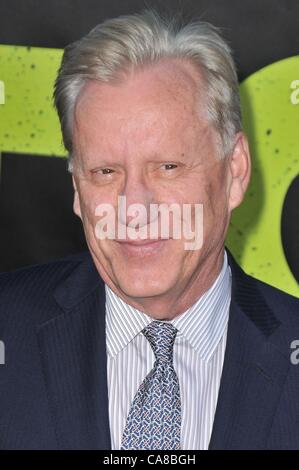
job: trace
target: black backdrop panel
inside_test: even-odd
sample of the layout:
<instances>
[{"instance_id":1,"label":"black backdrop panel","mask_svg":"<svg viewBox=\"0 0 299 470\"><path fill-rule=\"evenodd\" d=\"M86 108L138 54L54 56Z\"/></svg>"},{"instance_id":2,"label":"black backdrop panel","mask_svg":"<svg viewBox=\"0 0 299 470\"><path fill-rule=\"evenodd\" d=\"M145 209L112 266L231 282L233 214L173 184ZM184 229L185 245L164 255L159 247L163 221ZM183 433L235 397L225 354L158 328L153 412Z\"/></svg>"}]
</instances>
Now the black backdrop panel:
<instances>
[{"instance_id":1,"label":"black backdrop panel","mask_svg":"<svg viewBox=\"0 0 299 470\"><path fill-rule=\"evenodd\" d=\"M299 283L299 175L293 180L290 186L285 197L282 214L281 227L282 242L286 258L292 272L298 283Z\"/></svg>"},{"instance_id":2,"label":"black backdrop panel","mask_svg":"<svg viewBox=\"0 0 299 470\"><path fill-rule=\"evenodd\" d=\"M23 155L3 154L2 159L2 170L0 190L1 244L1 270L9 270L14 268L55 259L62 256L84 250L86 246L81 221L72 213L72 203L73 195L71 177L67 171L65 158L41 157Z\"/></svg>"}]
</instances>

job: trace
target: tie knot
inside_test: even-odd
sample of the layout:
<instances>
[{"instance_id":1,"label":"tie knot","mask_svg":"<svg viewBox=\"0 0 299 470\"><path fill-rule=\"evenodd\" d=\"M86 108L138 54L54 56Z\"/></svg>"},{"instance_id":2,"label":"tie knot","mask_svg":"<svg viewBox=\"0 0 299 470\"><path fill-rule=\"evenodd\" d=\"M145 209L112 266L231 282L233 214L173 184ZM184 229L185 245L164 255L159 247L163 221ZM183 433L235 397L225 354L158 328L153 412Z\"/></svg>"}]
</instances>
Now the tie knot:
<instances>
[{"instance_id":1,"label":"tie knot","mask_svg":"<svg viewBox=\"0 0 299 470\"><path fill-rule=\"evenodd\" d=\"M178 331L172 324L159 321L153 321L146 327L141 331L150 343L154 353L157 360L160 360L164 362L172 362L173 354L173 346L177 332Z\"/></svg>"}]
</instances>

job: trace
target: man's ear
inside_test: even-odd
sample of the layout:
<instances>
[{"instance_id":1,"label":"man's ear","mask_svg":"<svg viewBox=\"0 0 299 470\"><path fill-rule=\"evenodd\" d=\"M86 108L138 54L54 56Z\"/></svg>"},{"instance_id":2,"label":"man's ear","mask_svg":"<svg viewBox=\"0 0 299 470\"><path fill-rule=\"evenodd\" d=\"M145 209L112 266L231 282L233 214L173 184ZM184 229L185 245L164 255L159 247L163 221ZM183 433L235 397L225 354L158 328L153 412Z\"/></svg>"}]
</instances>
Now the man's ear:
<instances>
[{"instance_id":1,"label":"man's ear","mask_svg":"<svg viewBox=\"0 0 299 470\"><path fill-rule=\"evenodd\" d=\"M230 211L240 205L243 200L246 191L249 184L251 172L251 163L249 147L247 137L242 131L235 135L235 143L233 151L229 157L229 163L228 161L230 177L229 198L229 207Z\"/></svg>"},{"instance_id":2,"label":"man's ear","mask_svg":"<svg viewBox=\"0 0 299 470\"><path fill-rule=\"evenodd\" d=\"M81 218L81 210L79 197L77 184L75 179L74 175L72 175L72 179L74 191L73 210L76 215Z\"/></svg>"}]
</instances>

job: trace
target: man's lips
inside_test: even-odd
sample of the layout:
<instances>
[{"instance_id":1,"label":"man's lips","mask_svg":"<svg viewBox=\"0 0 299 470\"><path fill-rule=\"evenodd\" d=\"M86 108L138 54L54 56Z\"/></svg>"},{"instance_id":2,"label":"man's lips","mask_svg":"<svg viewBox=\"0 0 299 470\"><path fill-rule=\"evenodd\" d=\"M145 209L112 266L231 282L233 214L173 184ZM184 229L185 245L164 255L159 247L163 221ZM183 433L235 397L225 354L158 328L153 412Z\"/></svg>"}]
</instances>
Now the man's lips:
<instances>
[{"instance_id":1,"label":"man's lips","mask_svg":"<svg viewBox=\"0 0 299 470\"><path fill-rule=\"evenodd\" d=\"M142 257L146 256L155 255L159 253L170 239L163 239L159 239L131 240L116 240L120 248L127 257L137 257L142 256Z\"/></svg>"}]
</instances>

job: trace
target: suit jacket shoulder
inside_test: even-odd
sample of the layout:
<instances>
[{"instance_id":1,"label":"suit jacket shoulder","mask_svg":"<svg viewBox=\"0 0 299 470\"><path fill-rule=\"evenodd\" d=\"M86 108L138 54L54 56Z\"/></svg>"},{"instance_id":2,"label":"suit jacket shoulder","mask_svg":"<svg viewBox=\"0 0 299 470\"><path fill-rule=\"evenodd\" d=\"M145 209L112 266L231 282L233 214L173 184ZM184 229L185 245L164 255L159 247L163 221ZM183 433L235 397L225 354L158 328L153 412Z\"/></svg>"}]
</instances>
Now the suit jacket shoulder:
<instances>
[{"instance_id":1,"label":"suit jacket shoulder","mask_svg":"<svg viewBox=\"0 0 299 470\"><path fill-rule=\"evenodd\" d=\"M54 300L53 293L57 287L65 280L72 271L80 262L82 257L78 256L74 256L49 263L37 265L19 269L14 271L0 274L0 334L3 335L3 331L12 326L15 334L22 331L26 325L41 321L46 317L48 310L57 308Z\"/></svg>"}]
</instances>

